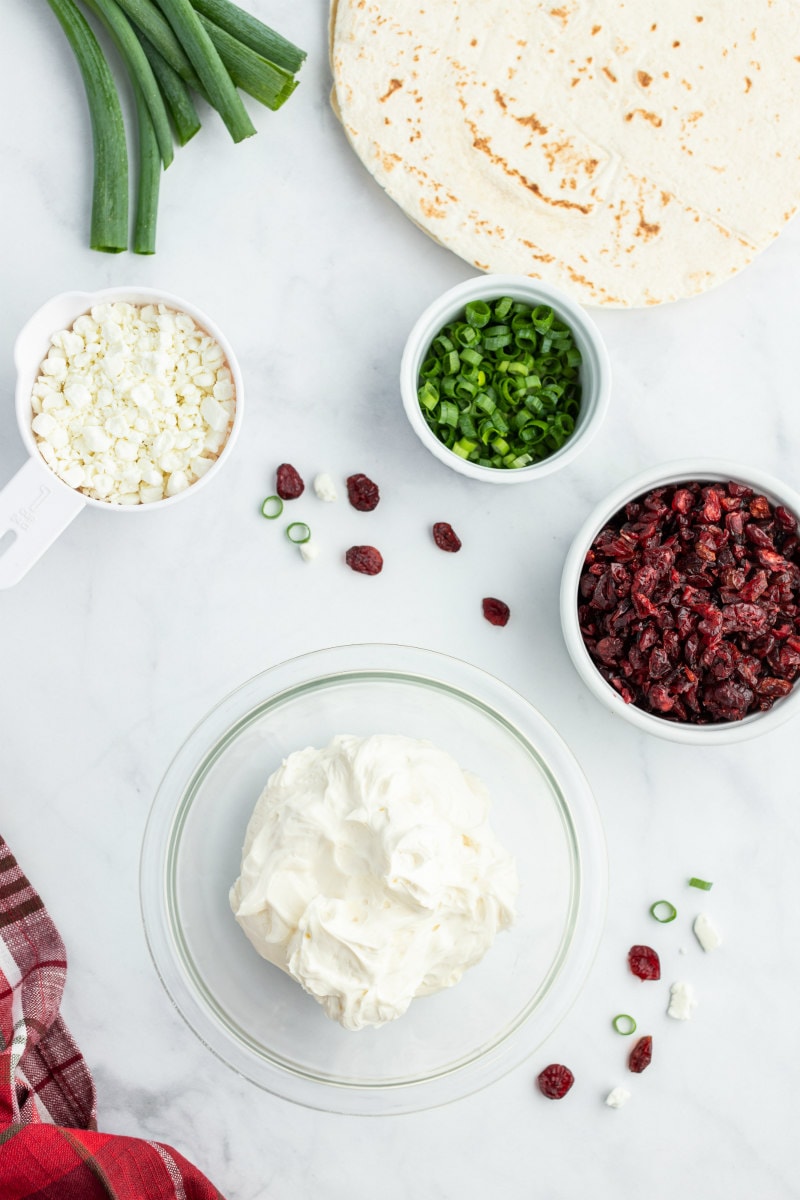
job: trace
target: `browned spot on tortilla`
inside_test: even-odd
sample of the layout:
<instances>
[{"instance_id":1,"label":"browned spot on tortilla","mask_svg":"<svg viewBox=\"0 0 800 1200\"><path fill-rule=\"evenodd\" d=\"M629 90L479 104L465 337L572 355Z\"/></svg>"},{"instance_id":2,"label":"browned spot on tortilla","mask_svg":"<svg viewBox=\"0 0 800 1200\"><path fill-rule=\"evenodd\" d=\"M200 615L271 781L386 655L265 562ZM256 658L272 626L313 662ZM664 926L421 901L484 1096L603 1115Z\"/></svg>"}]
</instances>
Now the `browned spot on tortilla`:
<instances>
[{"instance_id":1,"label":"browned spot on tortilla","mask_svg":"<svg viewBox=\"0 0 800 1200\"><path fill-rule=\"evenodd\" d=\"M546 263L555 261L554 256L550 254L542 253L538 252L538 247L530 241L526 239L521 239L523 244L533 252L532 256L535 260Z\"/></svg>"},{"instance_id":2,"label":"browned spot on tortilla","mask_svg":"<svg viewBox=\"0 0 800 1200\"><path fill-rule=\"evenodd\" d=\"M565 27L568 22L569 16L567 8L554 8L550 10L550 14L560 20Z\"/></svg>"},{"instance_id":3,"label":"browned spot on tortilla","mask_svg":"<svg viewBox=\"0 0 800 1200\"><path fill-rule=\"evenodd\" d=\"M692 90L692 86L690 82L686 79L682 79L680 84L688 90Z\"/></svg>"},{"instance_id":4,"label":"browned spot on tortilla","mask_svg":"<svg viewBox=\"0 0 800 1200\"><path fill-rule=\"evenodd\" d=\"M691 113L687 116L686 121L690 123L696 123L699 119L703 117L704 113L698 110Z\"/></svg>"},{"instance_id":5,"label":"browned spot on tortilla","mask_svg":"<svg viewBox=\"0 0 800 1200\"><path fill-rule=\"evenodd\" d=\"M431 219L440 219L445 217L445 211L423 198L419 201L422 212L425 216Z\"/></svg>"},{"instance_id":6,"label":"browned spot on tortilla","mask_svg":"<svg viewBox=\"0 0 800 1200\"><path fill-rule=\"evenodd\" d=\"M641 108L637 108L625 114L624 118L626 122L630 122L634 116L639 115L657 128L663 124L662 119L655 114Z\"/></svg>"},{"instance_id":7,"label":"browned spot on tortilla","mask_svg":"<svg viewBox=\"0 0 800 1200\"><path fill-rule=\"evenodd\" d=\"M473 38L474 39L471 39L470 45L473 47L477 45L477 39Z\"/></svg>"},{"instance_id":8,"label":"browned spot on tortilla","mask_svg":"<svg viewBox=\"0 0 800 1200\"><path fill-rule=\"evenodd\" d=\"M671 201L672 197L668 192L661 190L661 196L662 204L665 206Z\"/></svg>"},{"instance_id":9,"label":"browned spot on tortilla","mask_svg":"<svg viewBox=\"0 0 800 1200\"><path fill-rule=\"evenodd\" d=\"M601 68L603 72L611 82L616 83L618 78L610 71L610 69L605 66Z\"/></svg>"},{"instance_id":10,"label":"browned spot on tortilla","mask_svg":"<svg viewBox=\"0 0 800 1200\"><path fill-rule=\"evenodd\" d=\"M391 125L391 122L389 118L384 118L384 124L388 126Z\"/></svg>"},{"instance_id":11,"label":"browned spot on tortilla","mask_svg":"<svg viewBox=\"0 0 800 1200\"><path fill-rule=\"evenodd\" d=\"M383 154L382 161L384 169L387 173L392 171L397 164L402 161L399 155L392 153Z\"/></svg>"},{"instance_id":12,"label":"browned spot on tortilla","mask_svg":"<svg viewBox=\"0 0 800 1200\"><path fill-rule=\"evenodd\" d=\"M701 23L702 23L704 19L703 16L699 15L695 17L696 22Z\"/></svg>"},{"instance_id":13,"label":"browned spot on tortilla","mask_svg":"<svg viewBox=\"0 0 800 1200\"><path fill-rule=\"evenodd\" d=\"M555 207L561 207L579 211L587 215L591 210L591 206L580 204L559 198L549 197L543 194L538 184L528 179L518 170L510 165L508 161L494 151L488 138L480 136L476 126L470 121L466 122L473 135L473 147L486 155L494 165L499 166L504 173L511 178L517 179L523 186L545 203Z\"/></svg>"},{"instance_id":14,"label":"browned spot on tortilla","mask_svg":"<svg viewBox=\"0 0 800 1200\"><path fill-rule=\"evenodd\" d=\"M489 264L484 263L474 259L474 265L480 269L485 271L489 271Z\"/></svg>"},{"instance_id":15,"label":"browned spot on tortilla","mask_svg":"<svg viewBox=\"0 0 800 1200\"><path fill-rule=\"evenodd\" d=\"M656 223L649 223L645 220L643 208L639 207L639 223L635 233L635 237L641 237L645 240L649 240L652 237L656 236L660 231L660 225Z\"/></svg>"},{"instance_id":16,"label":"browned spot on tortilla","mask_svg":"<svg viewBox=\"0 0 800 1200\"><path fill-rule=\"evenodd\" d=\"M574 87L581 82L579 77L576 77L572 79L571 83L571 87Z\"/></svg>"},{"instance_id":17,"label":"browned spot on tortilla","mask_svg":"<svg viewBox=\"0 0 800 1200\"><path fill-rule=\"evenodd\" d=\"M598 25L594 25L591 30L591 35L594 36L602 30L602 26Z\"/></svg>"},{"instance_id":18,"label":"browned spot on tortilla","mask_svg":"<svg viewBox=\"0 0 800 1200\"><path fill-rule=\"evenodd\" d=\"M640 85L644 88L649 87L652 82L652 76L645 71L639 70L637 73L637 79Z\"/></svg>"},{"instance_id":19,"label":"browned spot on tortilla","mask_svg":"<svg viewBox=\"0 0 800 1200\"><path fill-rule=\"evenodd\" d=\"M681 43L677 40L672 43L672 47L674 48L678 48Z\"/></svg>"},{"instance_id":20,"label":"browned spot on tortilla","mask_svg":"<svg viewBox=\"0 0 800 1200\"><path fill-rule=\"evenodd\" d=\"M749 77L745 76L744 78L745 84L745 90L744 88L745 93L749 92L752 86L752 81Z\"/></svg>"},{"instance_id":21,"label":"browned spot on tortilla","mask_svg":"<svg viewBox=\"0 0 800 1200\"><path fill-rule=\"evenodd\" d=\"M669 73L668 71L664 71L663 74L663 76L665 79L669 79Z\"/></svg>"},{"instance_id":22,"label":"browned spot on tortilla","mask_svg":"<svg viewBox=\"0 0 800 1200\"><path fill-rule=\"evenodd\" d=\"M657 29L657 25L655 22L651 27L651 32L655 31Z\"/></svg>"},{"instance_id":23,"label":"browned spot on tortilla","mask_svg":"<svg viewBox=\"0 0 800 1200\"><path fill-rule=\"evenodd\" d=\"M394 92L402 87L402 81L393 77L390 81L387 91L380 99L381 103L385 102Z\"/></svg>"},{"instance_id":24,"label":"browned spot on tortilla","mask_svg":"<svg viewBox=\"0 0 800 1200\"><path fill-rule=\"evenodd\" d=\"M537 118L534 114L527 116L521 117L511 113L512 118L519 124L530 128L535 132L543 135L547 134L548 130ZM494 93L495 102L505 111L508 111L507 100L499 90L495 88Z\"/></svg>"}]
</instances>

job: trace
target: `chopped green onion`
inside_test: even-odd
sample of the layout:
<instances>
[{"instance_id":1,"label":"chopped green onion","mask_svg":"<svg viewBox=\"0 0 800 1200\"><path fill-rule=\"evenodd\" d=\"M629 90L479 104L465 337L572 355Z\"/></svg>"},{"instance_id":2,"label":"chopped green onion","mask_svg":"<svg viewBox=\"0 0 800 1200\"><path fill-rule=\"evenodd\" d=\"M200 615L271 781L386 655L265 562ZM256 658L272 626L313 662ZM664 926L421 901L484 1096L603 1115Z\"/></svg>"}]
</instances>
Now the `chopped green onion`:
<instances>
[{"instance_id":1,"label":"chopped green onion","mask_svg":"<svg viewBox=\"0 0 800 1200\"><path fill-rule=\"evenodd\" d=\"M433 338L419 369L418 398L425 421L440 442L461 457L479 465L518 470L541 461L558 452L574 433L581 406L580 353L569 328L548 305L533 306L502 296L491 302L473 300Z\"/></svg>"},{"instance_id":2,"label":"chopped green onion","mask_svg":"<svg viewBox=\"0 0 800 1200\"><path fill-rule=\"evenodd\" d=\"M143 255L155 254L156 242L157 213L162 165L161 152L149 109L139 87L134 80L133 85L135 96L138 126L139 168L136 212L133 243L132 248L135 253Z\"/></svg>"},{"instance_id":3,"label":"chopped green onion","mask_svg":"<svg viewBox=\"0 0 800 1200\"><path fill-rule=\"evenodd\" d=\"M295 544L300 545L304 544L310 541L311 537L311 531L309 526L303 522L294 522L288 526L286 531L288 539Z\"/></svg>"},{"instance_id":4,"label":"chopped green onion","mask_svg":"<svg viewBox=\"0 0 800 1200\"><path fill-rule=\"evenodd\" d=\"M173 162L174 150L167 112L151 66L128 18L115 0L82 0L85 4L104 25L116 46L130 74L134 87L147 107L163 164L166 169Z\"/></svg>"},{"instance_id":5,"label":"chopped green onion","mask_svg":"<svg viewBox=\"0 0 800 1200\"><path fill-rule=\"evenodd\" d=\"M660 923L668 923L674 920L677 915L677 909L669 901L663 900L659 900L650 907L650 914Z\"/></svg>"},{"instance_id":6,"label":"chopped green onion","mask_svg":"<svg viewBox=\"0 0 800 1200\"><path fill-rule=\"evenodd\" d=\"M160 0L160 7L196 71L211 102L222 118L233 140L237 142L254 135L256 131L232 80L199 16L192 7L190 0Z\"/></svg>"},{"instance_id":7,"label":"chopped green onion","mask_svg":"<svg viewBox=\"0 0 800 1200\"><path fill-rule=\"evenodd\" d=\"M627 1014L618 1014L612 1021L613 1027L617 1033L626 1036L632 1035L637 1030L637 1024L633 1017Z\"/></svg>"},{"instance_id":8,"label":"chopped green onion","mask_svg":"<svg viewBox=\"0 0 800 1200\"><path fill-rule=\"evenodd\" d=\"M689 881L689 886L706 891L710 891L714 883L703 880L693 876Z\"/></svg>"},{"instance_id":9,"label":"chopped green onion","mask_svg":"<svg viewBox=\"0 0 800 1200\"><path fill-rule=\"evenodd\" d=\"M72 0L47 0L60 23L76 57L85 86L90 113L94 152L94 172L90 244L92 249L113 253L124 251L128 244L128 163L124 124L117 90L109 67L92 30Z\"/></svg>"},{"instance_id":10,"label":"chopped green onion","mask_svg":"<svg viewBox=\"0 0 800 1200\"><path fill-rule=\"evenodd\" d=\"M188 87L186 83L141 31L136 31L140 42L151 66L171 119L179 145L184 146L200 129L201 123Z\"/></svg>"},{"instance_id":11,"label":"chopped green onion","mask_svg":"<svg viewBox=\"0 0 800 1200\"><path fill-rule=\"evenodd\" d=\"M203 15L198 13L201 22L218 53L234 84L246 92L268 108L274 111L280 108L288 99L298 84L290 72L261 56Z\"/></svg>"},{"instance_id":12,"label":"chopped green onion","mask_svg":"<svg viewBox=\"0 0 800 1200\"><path fill-rule=\"evenodd\" d=\"M299 70L306 58L307 53L247 12L239 8L229 0L191 0L195 9L246 46L278 66L293 74Z\"/></svg>"},{"instance_id":13,"label":"chopped green onion","mask_svg":"<svg viewBox=\"0 0 800 1200\"><path fill-rule=\"evenodd\" d=\"M275 519L282 514L284 506L283 500L275 494L266 498L261 505L261 515L268 519Z\"/></svg>"}]
</instances>

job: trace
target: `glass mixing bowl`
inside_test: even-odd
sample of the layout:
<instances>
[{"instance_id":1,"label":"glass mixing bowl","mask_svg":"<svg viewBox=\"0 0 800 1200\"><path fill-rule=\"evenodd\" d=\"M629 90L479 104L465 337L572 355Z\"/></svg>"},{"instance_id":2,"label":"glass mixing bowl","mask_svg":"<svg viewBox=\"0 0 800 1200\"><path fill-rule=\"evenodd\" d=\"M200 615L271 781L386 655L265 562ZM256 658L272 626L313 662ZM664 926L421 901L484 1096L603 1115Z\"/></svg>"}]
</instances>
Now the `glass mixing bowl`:
<instances>
[{"instance_id":1,"label":"glass mixing bowl","mask_svg":"<svg viewBox=\"0 0 800 1200\"><path fill-rule=\"evenodd\" d=\"M200 1039L231 1067L270 1092L308 1106L342 1113L377 1114L409 1112L449 1102L494 1082L539 1047L572 1005L593 961L606 913L607 861L599 815L585 777L563 741L541 715L517 693L479 669L443 655L408 647L370 645L328 649L284 663L251 679L212 710L193 731L167 771L153 804L143 843L140 884L144 927L156 969L178 1010ZM432 741L487 784L493 800L491 823L502 844L515 854L520 882L517 920L455 987L413 1002L407 1014L381 1028L352 1032L341 1029L295 981L257 955L229 911L228 891L238 874L245 827L266 780L292 750L326 744L335 733L397 733Z\"/></svg>"}]
</instances>

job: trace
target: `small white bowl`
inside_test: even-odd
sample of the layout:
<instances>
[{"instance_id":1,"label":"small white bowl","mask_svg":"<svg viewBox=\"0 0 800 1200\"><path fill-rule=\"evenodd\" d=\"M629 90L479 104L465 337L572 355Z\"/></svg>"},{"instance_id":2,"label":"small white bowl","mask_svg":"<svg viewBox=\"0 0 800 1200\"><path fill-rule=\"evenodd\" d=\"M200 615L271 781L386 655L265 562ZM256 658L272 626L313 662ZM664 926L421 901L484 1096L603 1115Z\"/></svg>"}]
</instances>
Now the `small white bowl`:
<instances>
[{"instance_id":1,"label":"small white bowl","mask_svg":"<svg viewBox=\"0 0 800 1200\"><path fill-rule=\"evenodd\" d=\"M738 463L710 458L699 458L675 461L649 469L622 484L595 507L577 534L568 553L562 575L560 603L562 630L572 662L587 687L609 710L644 731L671 741L697 745L716 745L747 740L778 727L800 710L800 683L796 684L788 695L777 701L770 710L750 715L741 720L710 725L695 725L670 721L626 702L601 675L590 656L580 631L577 608L580 579L586 556L597 534L626 504L654 488L686 481L738 482L766 496L773 505L781 504L800 519L800 494L769 474Z\"/></svg>"},{"instance_id":2,"label":"small white bowl","mask_svg":"<svg viewBox=\"0 0 800 1200\"><path fill-rule=\"evenodd\" d=\"M611 371L607 351L596 326L583 309L558 289L524 276L489 274L467 280L444 293L423 312L408 337L401 362L400 383L404 407L412 427L425 446L444 464L470 478L498 484L522 483L546 476L566 465L590 443L605 418L610 395ZM417 395L420 367L431 343L442 328L474 300L495 300L504 296L533 305L548 304L571 329L582 358L580 373L582 388L581 408L574 432L562 448L543 461L519 469L505 469L481 466L464 460L440 442L425 421Z\"/></svg>"},{"instance_id":3,"label":"small white bowl","mask_svg":"<svg viewBox=\"0 0 800 1200\"><path fill-rule=\"evenodd\" d=\"M62 293L49 300L30 317L16 339L14 354L17 376L15 402L17 421L29 458L12 479L0 487L0 590L17 584L70 523L86 506L117 514L132 514L155 511L161 512L205 488L229 460L242 423L244 407L244 389L241 373L232 347L220 329L201 309L170 293L149 287L127 286L88 292L77 291ZM183 491L152 503L126 506L92 498L69 486L51 470L41 456L32 428L31 393L54 332L66 328L95 305L121 301L139 305L163 303L171 309L188 314L201 329L217 341L232 375L235 397L234 417L227 439L210 470Z\"/></svg>"}]
</instances>

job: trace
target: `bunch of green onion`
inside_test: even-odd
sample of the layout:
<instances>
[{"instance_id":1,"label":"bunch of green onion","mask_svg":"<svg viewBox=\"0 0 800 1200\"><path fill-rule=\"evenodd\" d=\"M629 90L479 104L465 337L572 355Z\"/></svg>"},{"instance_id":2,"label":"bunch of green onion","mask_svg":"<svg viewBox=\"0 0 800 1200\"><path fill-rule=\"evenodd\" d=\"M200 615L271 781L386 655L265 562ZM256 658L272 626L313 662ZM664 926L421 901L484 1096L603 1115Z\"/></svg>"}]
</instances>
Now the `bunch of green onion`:
<instances>
[{"instance_id":1,"label":"bunch of green onion","mask_svg":"<svg viewBox=\"0 0 800 1200\"><path fill-rule=\"evenodd\" d=\"M132 81L138 128L138 178L133 250L141 254L154 254L160 175L173 159L173 133L183 147L201 128L192 93L202 96L219 113L235 143L256 133L238 89L242 89L273 111L281 107L298 85L295 76L306 56L304 51L228 0L81 0L83 6L105 26ZM81 70L89 104L94 146L94 175L90 246L96 250L114 253L128 249L128 159L122 110L112 71L89 24L75 0L48 0L70 43Z\"/></svg>"},{"instance_id":2,"label":"bunch of green onion","mask_svg":"<svg viewBox=\"0 0 800 1200\"><path fill-rule=\"evenodd\" d=\"M517 469L539 462L559 450L573 433L581 402L580 353L570 329L548 305L533 306L503 296L490 305L481 299L467 304L463 313L437 333L423 360L418 379L418 400L427 424L440 441L461 458L485 467Z\"/></svg>"}]
</instances>

